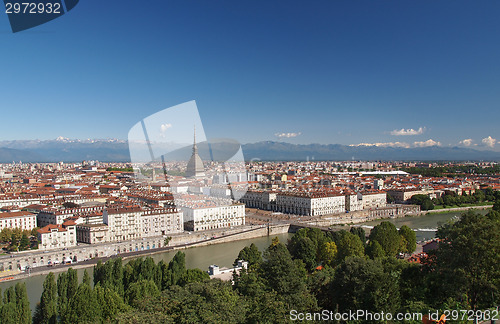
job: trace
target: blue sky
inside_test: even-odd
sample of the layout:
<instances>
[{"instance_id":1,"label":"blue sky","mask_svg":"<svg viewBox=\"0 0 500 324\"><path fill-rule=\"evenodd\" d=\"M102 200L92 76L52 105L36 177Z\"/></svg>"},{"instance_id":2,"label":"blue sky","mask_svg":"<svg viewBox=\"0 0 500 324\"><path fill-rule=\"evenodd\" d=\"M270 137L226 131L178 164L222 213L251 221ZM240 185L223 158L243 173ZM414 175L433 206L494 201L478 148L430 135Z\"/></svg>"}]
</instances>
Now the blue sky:
<instances>
[{"instance_id":1,"label":"blue sky","mask_svg":"<svg viewBox=\"0 0 500 324\"><path fill-rule=\"evenodd\" d=\"M0 77L2 122L0 140L25 139L51 139L61 136L72 138L126 138L130 128L140 120L165 108L195 99L208 137L231 137L243 143L269 140L309 143L371 144L411 146L426 145L465 145L498 150L500 106L500 2L496 1L273 1L177 1L83 0L72 11L58 19L29 30L12 34L6 14L0 14L0 32L2 72Z\"/></svg>"}]
</instances>

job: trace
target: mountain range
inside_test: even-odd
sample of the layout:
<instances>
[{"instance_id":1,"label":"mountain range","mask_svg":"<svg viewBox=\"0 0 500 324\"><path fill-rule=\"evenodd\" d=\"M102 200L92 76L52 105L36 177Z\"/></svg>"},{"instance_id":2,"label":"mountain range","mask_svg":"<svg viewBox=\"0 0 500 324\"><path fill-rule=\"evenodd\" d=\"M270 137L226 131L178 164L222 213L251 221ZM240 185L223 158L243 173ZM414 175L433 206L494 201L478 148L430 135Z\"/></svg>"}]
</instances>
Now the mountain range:
<instances>
[{"instance_id":1,"label":"mountain range","mask_svg":"<svg viewBox=\"0 0 500 324\"><path fill-rule=\"evenodd\" d=\"M461 147L434 146L410 148L370 146L349 146L337 144L294 144L282 142L264 141L242 145L242 150L246 160L283 161L332 160L342 161L349 160L400 160L417 160L422 161L451 160L459 161L470 160L480 160L493 161L500 160L500 152L479 150ZM23 162L80 162L84 160L98 160L104 162L130 162L129 147L127 141L114 139L78 140L72 140L60 137L55 140L26 140L0 141L0 163ZM227 146L216 141L212 146L213 158L217 156L226 158L235 152L234 142L229 142ZM191 147L187 146L175 152L167 154L173 159L180 158L184 159L191 154ZM198 144L200 154L203 159L210 159L206 143ZM226 146L228 152L223 152Z\"/></svg>"}]
</instances>

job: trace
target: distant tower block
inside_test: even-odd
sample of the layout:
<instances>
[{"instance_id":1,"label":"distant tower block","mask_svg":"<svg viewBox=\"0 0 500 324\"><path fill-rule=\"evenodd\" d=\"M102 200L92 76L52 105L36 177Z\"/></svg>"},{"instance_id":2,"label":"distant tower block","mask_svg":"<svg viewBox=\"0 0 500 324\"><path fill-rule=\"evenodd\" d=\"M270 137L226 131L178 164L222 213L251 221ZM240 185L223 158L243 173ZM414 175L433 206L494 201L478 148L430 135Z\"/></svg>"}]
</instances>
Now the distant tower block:
<instances>
[{"instance_id":1,"label":"distant tower block","mask_svg":"<svg viewBox=\"0 0 500 324\"><path fill-rule=\"evenodd\" d=\"M198 153L198 149L196 143L196 127L194 130L194 142L192 150L192 155L187 165L187 167L185 175L187 177L204 177L205 175L203 162L201 158Z\"/></svg>"}]
</instances>

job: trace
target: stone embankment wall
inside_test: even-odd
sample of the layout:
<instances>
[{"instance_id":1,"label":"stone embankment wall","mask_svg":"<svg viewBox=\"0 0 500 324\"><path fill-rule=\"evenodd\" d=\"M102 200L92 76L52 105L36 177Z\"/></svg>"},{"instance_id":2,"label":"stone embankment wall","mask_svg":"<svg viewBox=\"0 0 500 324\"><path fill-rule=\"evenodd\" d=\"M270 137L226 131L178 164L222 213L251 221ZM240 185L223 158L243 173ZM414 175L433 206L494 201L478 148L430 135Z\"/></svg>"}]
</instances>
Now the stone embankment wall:
<instances>
[{"instance_id":1,"label":"stone embankment wall","mask_svg":"<svg viewBox=\"0 0 500 324\"><path fill-rule=\"evenodd\" d=\"M265 226L267 225L237 227L230 229L220 229L203 232L180 233L172 235L168 247L165 245L165 237L154 237L137 240L92 245L80 243L79 246L70 248L63 250L29 251L0 256L0 276L11 274L19 269L23 269L27 266L34 268L45 267L50 263L61 263L70 258L73 263L95 258L104 258L127 253L126 257L134 257L138 255L164 252L168 248L173 248L175 249L229 242L233 241L278 234L287 233L289 228L289 224Z\"/></svg>"},{"instance_id":2,"label":"stone embankment wall","mask_svg":"<svg viewBox=\"0 0 500 324\"><path fill-rule=\"evenodd\" d=\"M188 247L199 246L203 246L221 243L231 242L233 241L249 239L266 236L270 236L275 235L288 233L290 225L288 224L283 224L279 225L270 225L269 227L265 225L258 226L254 226L254 228L247 230L243 232L236 232L232 234L225 233L225 236L217 237L213 239L205 241L188 246Z\"/></svg>"},{"instance_id":3,"label":"stone embankment wall","mask_svg":"<svg viewBox=\"0 0 500 324\"><path fill-rule=\"evenodd\" d=\"M395 218L404 217L411 214L416 214L420 213L420 207L415 205L388 205L387 207L368 210L353 211L353 212L325 216L304 222L304 225L309 225L325 227L344 224L354 224L361 223L378 219L389 218Z\"/></svg>"}]
</instances>

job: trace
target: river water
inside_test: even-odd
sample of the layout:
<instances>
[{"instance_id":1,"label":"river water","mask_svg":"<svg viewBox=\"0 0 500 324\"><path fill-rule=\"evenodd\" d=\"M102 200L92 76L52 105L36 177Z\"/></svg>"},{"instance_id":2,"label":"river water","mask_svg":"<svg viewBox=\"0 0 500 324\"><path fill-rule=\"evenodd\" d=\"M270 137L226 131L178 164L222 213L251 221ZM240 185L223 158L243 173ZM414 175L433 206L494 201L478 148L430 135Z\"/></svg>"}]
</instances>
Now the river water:
<instances>
[{"instance_id":1,"label":"river water","mask_svg":"<svg viewBox=\"0 0 500 324\"><path fill-rule=\"evenodd\" d=\"M208 270L208 265L215 264L221 267L231 267L240 250L254 242L261 252L270 245L271 241L274 236L270 236L237 241L200 247L196 247L182 250L186 255L186 264L187 268L198 268L202 270ZM422 216L416 216L392 219L387 220L394 223L398 229L404 224L415 230L418 241L430 239L435 237L435 231L439 225L443 224L453 218L459 216L462 212L452 212L440 214L430 214ZM32 311L35 309L36 304L39 300L42 292L42 285L46 275L36 275L25 279L19 279L26 282L29 300ZM171 251L152 255L152 257L156 262L163 260L168 263L173 257L177 251ZM383 220L379 220L358 224L368 230L379 223ZM3 291L9 287L16 284L16 280L12 281L0 282L0 287ZM277 235L281 242L286 242L291 234L282 234ZM82 280L84 269L78 269L79 280ZM90 267L86 269L92 277L94 268ZM481 210L480 213L487 213L488 211Z\"/></svg>"},{"instance_id":2,"label":"river water","mask_svg":"<svg viewBox=\"0 0 500 324\"><path fill-rule=\"evenodd\" d=\"M195 247L187 249L181 251L185 253L186 257L186 268L198 268L202 270L207 270L210 265L215 264L221 267L232 267L233 262L237 257L240 250L253 243L262 251L266 249L271 243L273 237L278 237L281 242L286 243L291 234L281 234L273 236L269 236L218 244L200 247ZM26 283L28 296L30 302L30 306L33 312L40 299L43 290L42 285L47 275L35 275L25 279L19 279ZM168 263L174 256L177 251L171 251L152 255L151 256L156 262L163 260ZM4 282L0 282L0 287L3 291L9 287L15 285L19 280ZM80 283L85 269L77 269ZM86 268L93 280L93 267Z\"/></svg>"},{"instance_id":3,"label":"river water","mask_svg":"<svg viewBox=\"0 0 500 324\"><path fill-rule=\"evenodd\" d=\"M359 224L362 228L363 226L367 232L382 221L388 221L394 224L399 229L401 226L406 225L416 231L417 241L429 240L435 237L435 233L438 227L455 218L458 218L464 212L451 212L449 213L443 213L429 214L421 216L409 216L401 218L388 219L372 221ZM485 214L489 212L489 210L476 210L477 213Z\"/></svg>"}]
</instances>

